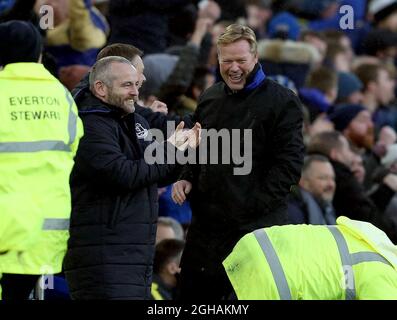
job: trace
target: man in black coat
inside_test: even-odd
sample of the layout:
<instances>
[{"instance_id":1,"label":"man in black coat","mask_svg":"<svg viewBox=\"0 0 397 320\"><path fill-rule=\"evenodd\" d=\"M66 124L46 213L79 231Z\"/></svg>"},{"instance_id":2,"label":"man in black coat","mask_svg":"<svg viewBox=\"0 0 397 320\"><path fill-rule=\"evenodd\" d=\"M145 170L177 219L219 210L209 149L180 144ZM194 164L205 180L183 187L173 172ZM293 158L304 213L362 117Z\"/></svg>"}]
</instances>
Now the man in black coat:
<instances>
[{"instance_id":1,"label":"man in black coat","mask_svg":"<svg viewBox=\"0 0 397 320\"><path fill-rule=\"evenodd\" d=\"M335 131L318 133L311 140L308 146L308 153L313 154L321 154L329 158L334 169L336 186L333 204L335 211L337 217L342 215L350 218L369 222L375 225L387 233L390 238L395 239L393 232L384 217L384 211L397 190L397 176L390 173L384 176L377 189L369 194L366 193L363 186L358 181L351 169L354 155L347 140L342 133Z\"/></svg>"},{"instance_id":2,"label":"man in black coat","mask_svg":"<svg viewBox=\"0 0 397 320\"><path fill-rule=\"evenodd\" d=\"M181 278L179 298L188 300L199 299L207 299L218 300L227 297L232 290L223 269L222 262L231 251L236 242L246 233L259 228L287 223L286 197L292 186L298 183L303 160L304 147L302 139L302 111L300 101L293 92L266 78L258 62L257 47L254 32L247 27L235 24L228 27L218 40L218 51L221 75L224 81L216 84L210 88L201 96L194 118L200 120L203 128L221 130L231 135L233 129L239 129L240 135L238 140L232 138L232 146L238 146L240 150L248 151L249 159L245 163L211 164L207 163L184 168L183 178L174 185L173 198L178 203L183 203L191 189L192 223L188 231L186 247L181 262ZM230 146L214 150L221 158L230 150ZM209 158L213 157L214 153L209 152Z\"/></svg>"},{"instance_id":3,"label":"man in black coat","mask_svg":"<svg viewBox=\"0 0 397 320\"><path fill-rule=\"evenodd\" d=\"M78 150L70 181L72 193L72 211L67 255L65 256L64 268L72 299L149 299L151 282L158 206L157 201L157 183L174 178L177 166L167 163L167 150L176 146L182 148L198 133L195 129L183 134L178 129L163 146L166 163L149 165L144 157L145 150L148 145L148 124L142 117L134 113L134 100L138 94L138 74L131 62L121 57L108 57L96 62L90 75L90 90L79 101L79 114L83 122L85 133Z\"/></svg>"}]
</instances>

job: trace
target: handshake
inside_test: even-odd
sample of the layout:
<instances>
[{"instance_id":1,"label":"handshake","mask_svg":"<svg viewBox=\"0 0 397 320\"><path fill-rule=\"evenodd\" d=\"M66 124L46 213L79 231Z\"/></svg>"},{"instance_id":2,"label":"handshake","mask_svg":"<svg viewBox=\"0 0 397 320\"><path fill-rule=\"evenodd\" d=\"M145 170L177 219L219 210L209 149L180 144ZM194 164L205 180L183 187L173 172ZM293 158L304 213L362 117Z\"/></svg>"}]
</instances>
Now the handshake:
<instances>
[{"instance_id":1,"label":"handshake","mask_svg":"<svg viewBox=\"0 0 397 320\"><path fill-rule=\"evenodd\" d=\"M194 149L200 144L201 138L201 126L199 123L195 123L194 127L191 129L184 129L184 123L182 120L176 128L175 132L166 140L173 145L181 151L185 151L188 146Z\"/></svg>"}]
</instances>

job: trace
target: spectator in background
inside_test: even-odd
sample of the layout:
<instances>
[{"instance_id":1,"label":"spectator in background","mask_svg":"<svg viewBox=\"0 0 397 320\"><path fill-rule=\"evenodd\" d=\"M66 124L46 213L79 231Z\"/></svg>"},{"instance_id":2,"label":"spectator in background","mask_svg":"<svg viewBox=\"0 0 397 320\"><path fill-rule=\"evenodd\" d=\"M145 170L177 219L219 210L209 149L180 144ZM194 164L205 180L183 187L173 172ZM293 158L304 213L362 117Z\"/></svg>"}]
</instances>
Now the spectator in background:
<instances>
[{"instance_id":1,"label":"spectator in background","mask_svg":"<svg viewBox=\"0 0 397 320\"><path fill-rule=\"evenodd\" d=\"M383 214L386 207L397 190L397 176L391 174L384 177L382 182L375 192L368 196L363 187L358 181L352 171L352 167L355 155L352 151L346 138L340 132L334 131L329 132L324 132L317 135L312 138L307 149L309 154L321 154L328 157L334 169L336 186L334 197L332 202L337 217L343 215L347 216L350 218L370 222L376 225L384 231L390 236L393 236L389 226L383 220Z\"/></svg>"},{"instance_id":2,"label":"spectator in background","mask_svg":"<svg viewBox=\"0 0 397 320\"><path fill-rule=\"evenodd\" d=\"M196 109L199 98L204 91L210 87L215 83L215 77L210 70L205 67L198 66L195 70L190 85L187 89L186 93L180 96L174 108L174 112L180 116L185 116L193 113Z\"/></svg>"},{"instance_id":3,"label":"spectator in background","mask_svg":"<svg viewBox=\"0 0 397 320\"><path fill-rule=\"evenodd\" d=\"M247 25L254 31L256 36L258 40L263 39L267 37L267 24L270 19L272 15L271 4L272 0L246 0L245 3L245 8L247 16Z\"/></svg>"},{"instance_id":4,"label":"spectator in background","mask_svg":"<svg viewBox=\"0 0 397 320\"><path fill-rule=\"evenodd\" d=\"M363 52L364 54L376 57L385 64L390 65L394 65L394 61L396 57L397 53L397 31L392 31L385 29L374 29L368 33L363 42Z\"/></svg>"},{"instance_id":5,"label":"spectator in background","mask_svg":"<svg viewBox=\"0 0 397 320\"><path fill-rule=\"evenodd\" d=\"M363 99L363 95L361 91L363 87L361 80L354 74L349 72L338 72L338 95L336 101L337 104L358 104L362 103Z\"/></svg>"},{"instance_id":6,"label":"spectator in background","mask_svg":"<svg viewBox=\"0 0 397 320\"><path fill-rule=\"evenodd\" d=\"M290 194L288 201L288 214L291 224L323 224L334 225L336 222L336 218L332 203L335 191L335 174L332 166L327 157L320 155L310 155L305 158L302 170L302 176L299 185L300 187Z\"/></svg>"},{"instance_id":7,"label":"spectator in background","mask_svg":"<svg viewBox=\"0 0 397 320\"><path fill-rule=\"evenodd\" d=\"M354 52L350 38L342 31L340 30L324 30L323 34L328 44L339 44L343 49L346 54L349 65L352 61L354 57Z\"/></svg>"},{"instance_id":8,"label":"spectator in background","mask_svg":"<svg viewBox=\"0 0 397 320\"><path fill-rule=\"evenodd\" d=\"M338 94L338 77L336 72L328 68L324 67L319 68L314 70L308 75L306 83L306 87L316 89L320 91L324 96L326 101L332 106L335 102L337 98Z\"/></svg>"},{"instance_id":9,"label":"spectator in background","mask_svg":"<svg viewBox=\"0 0 397 320\"><path fill-rule=\"evenodd\" d=\"M156 242L157 245L160 242L165 239L175 239L184 240L184 230L181 224L175 219L171 217L159 216L157 223Z\"/></svg>"},{"instance_id":10,"label":"spectator in background","mask_svg":"<svg viewBox=\"0 0 397 320\"><path fill-rule=\"evenodd\" d=\"M319 63L323 62L326 56L328 45L326 41L326 39L323 33L311 30L304 30L300 35L300 41L307 43L311 45L315 48L316 48L320 56L319 61Z\"/></svg>"},{"instance_id":11,"label":"spectator in background","mask_svg":"<svg viewBox=\"0 0 397 320\"><path fill-rule=\"evenodd\" d=\"M0 98L1 102L0 153L1 170L0 175L0 282L3 300L27 300L41 274L55 274L61 272L63 258L66 252L71 204L71 198L69 184L69 176L74 163L73 159L83 132L82 124L77 114L77 108L70 94L58 80L48 72L40 62L43 45L41 35L32 23L21 21L11 21L0 24Z\"/></svg>"},{"instance_id":12,"label":"spectator in background","mask_svg":"<svg viewBox=\"0 0 397 320\"><path fill-rule=\"evenodd\" d=\"M193 79L194 71L199 62L200 50L203 38L206 34L211 24L211 20L204 18L199 18L196 23L196 27L188 43L178 51L179 56L172 54L160 54L146 55L143 60L146 67L146 76L147 80L141 91L141 95L144 101L148 101L147 104L152 100L156 98L166 103L170 111L175 112L175 107L180 96L185 94Z\"/></svg>"},{"instance_id":13,"label":"spectator in background","mask_svg":"<svg viewBox=\"0 0 397 320\"><path fill-rule=\"evenodd\" d=\"M372 15L373 22L376 28L385 29L395 32L397 32L397 1L393 0L372 0L369 4L368 12Z\"/></svg>"},{"instance_id":14,"label":"spectator in background","mask_svg":"<svg viewBox=\"0 0 397 320\"><path fill-rule=\"evenodd\" d=\"M337 43L329 43L327 46L327 51L326 56L324 61L324 65L338 72L349 72L351 67L351 61L349 58L348 53L344 47L341 44Z\"/></svg>"},{"instance_id":15,"label":"spectator in background","mask_svg":"<svg viewBox=\"0 0 397 320\"><path fill-rule=\"evenodd\" d=\"M378 132L383 126L388 125L397 130L397 109L389 104L395 99L395 81L393 72L387 67L381 64L362 64L354 71L363 84L363 98L362 105L370 112Z\"/></svg>"},{"instance_id":16,"label":"spectator in background","mask_svg":"<svg viewBox=\"0 0 397 320\"><path fill-rule=\"evenodd\" d=\"M156 246L153 268L153 280L151 288L151 295L153 300L173 300L175 296L175 291L179 274L181 269L179 268L181 258L185 243L184 240L174 239L165 239L158 243Z\"/></svg>"},{"instance_id":17,"label":"spectator in background","mask_svg":"<svg viewBox=\"0 0 397 320\"><path fill-rule=\"evenodd\" d=\"M69 90L73 89L86 74L91 66L95 63L96 56L101 48L105 45L108 32L108 25L105 18L92 4L91 0L38 0L36 3L36 12L38 12L41 5L51 5L54 11L54 28L47 31L46 38L46 50L54 57L57 66L58 76L61 81Z\"/></svg>"},{"instance_id":18,"label":"spectator in background","mask_svg":"<svg viewBox=\"0 0 397 320\"><path fill-rule=\"evenodd\" d=\"M171 0L167 1L149 0L112 0L109 4L109 9L108 18L110 25L110 35L108 40L108 44L119 43L131 44L141 49L146 54L159 53L164 52L168 45L167 41L169 29L168 28L169 19L181 6L191 2L190 0Z\"/></svg>"}]
</instances>

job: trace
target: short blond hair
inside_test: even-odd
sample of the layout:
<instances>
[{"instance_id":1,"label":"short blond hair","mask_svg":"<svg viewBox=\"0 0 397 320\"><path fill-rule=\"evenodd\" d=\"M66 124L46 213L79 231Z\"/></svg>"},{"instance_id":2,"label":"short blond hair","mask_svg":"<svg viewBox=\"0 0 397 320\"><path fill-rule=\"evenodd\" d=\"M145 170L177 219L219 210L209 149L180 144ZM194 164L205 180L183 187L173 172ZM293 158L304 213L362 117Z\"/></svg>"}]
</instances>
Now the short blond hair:
<instances>
[{"instance_id":1,"label":"short blond hair","mask_svg":"<svg viewBox=\"0 0 397 320\"><path fill-rule=\"evenodd\" d=\"M226 28L225 32L221 34L217 41L218 51L220 46L227 45L236 42L240 40L245 40L249 43L250 47L250 52L256 55L257 51L257 44L256 37L254 31L250 28L246 26L239 24L231 24Z\"/></svg>"}]
</instances>

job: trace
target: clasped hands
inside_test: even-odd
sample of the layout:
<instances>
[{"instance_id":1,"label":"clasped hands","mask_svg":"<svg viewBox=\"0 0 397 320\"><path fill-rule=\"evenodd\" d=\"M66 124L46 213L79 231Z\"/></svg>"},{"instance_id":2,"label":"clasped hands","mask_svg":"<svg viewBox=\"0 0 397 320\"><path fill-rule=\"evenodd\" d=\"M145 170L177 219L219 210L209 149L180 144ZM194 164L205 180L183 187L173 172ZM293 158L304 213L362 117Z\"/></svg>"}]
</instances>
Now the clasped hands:
<instances>
[{"instance_id":1,"label":"clasped hands","mask_svg":"<svg viewBox=\"0 0 397 320\"><path fill-rule=\"evenodd\" d=\"M201 126L197 121L193 128L188 130L189 129L184 129L184 123L182 120L176 128L175 132L166 140L182 151L186 150L188 146L194 149L200 144L201 138Z\"/></svg>"}]
</instances>

